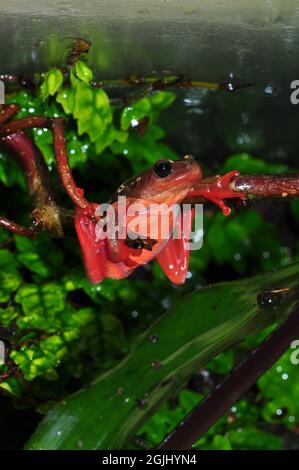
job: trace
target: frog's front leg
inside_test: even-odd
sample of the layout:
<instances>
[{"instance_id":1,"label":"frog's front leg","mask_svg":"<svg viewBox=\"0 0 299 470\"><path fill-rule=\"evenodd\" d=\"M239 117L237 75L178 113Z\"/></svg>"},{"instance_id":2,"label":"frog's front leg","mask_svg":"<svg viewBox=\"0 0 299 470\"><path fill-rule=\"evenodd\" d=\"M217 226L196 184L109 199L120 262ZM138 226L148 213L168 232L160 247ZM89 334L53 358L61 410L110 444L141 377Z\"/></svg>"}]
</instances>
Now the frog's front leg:
<instances>
[{"instance_id":1,"label":"frog's front leg","mask_svg":"<svg viewBox=\"0 0 299 470\"><path fill-rule=\"evenodd\" d=\"M212 181L204 180L199 181L191 190L188 194L188 198L199 196L203 197L208 200L220 207L224 215L226 216L230 214L231 210L224 202L225 199L237 198L242 199L247 199L247 197L244 193L233 190L231 186L232 181L234 177L240 175L239 171L232 171L222 176L218 176L214 179Z\"/></svg>"}]
</instances>

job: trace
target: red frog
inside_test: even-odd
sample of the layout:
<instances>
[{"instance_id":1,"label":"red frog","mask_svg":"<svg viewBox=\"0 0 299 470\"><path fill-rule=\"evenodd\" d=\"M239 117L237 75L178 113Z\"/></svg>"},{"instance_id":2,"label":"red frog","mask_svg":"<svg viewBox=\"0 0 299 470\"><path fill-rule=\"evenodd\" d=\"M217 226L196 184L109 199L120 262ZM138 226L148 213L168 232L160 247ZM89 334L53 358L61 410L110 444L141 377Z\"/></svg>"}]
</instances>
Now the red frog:
<instances>
[{"instance_id":1,"label":"red frog","mask_svg":"<svg viewBox=\"0 0 299 470\"><path fill-rule=\"evenodd\" d=\"M189 253L188 245L193 215L193 210L186 211L177 215L171 211L162 211L159 205L164 204L164 209L168 209L176 204L180 204L189 198L203 197L215 203L221 207L226 216L229 212L229 208L223 203L224 198L244 196L231 190L229 184L237 172L231 172L221 177L217 177L212 180L203 180L201 170L195 159L188 154L181 161L160 160L150 169L145 171L121 185L111 199L110 203L114 210L115 217L114 230L114 236L108 237L104 235L110 216L101 214L102 205L92 204L86 209L76 208L75 225L81 247L88 278L93 283L98 283L107 277L115 279L120 279L129 276L138 266L146 264L155 258L161 266L166 275L173 283L178 285L184 283L188 271ZM180 232L179 236L173 237L173 230L163 233L162 220L167 214L169 226L175 228ZM149 224L156 215L156 237L149 237ZM120 214L119 197L124 198L125 227ZM126 227L128 234L123 238L118 235ZM135 230L136 214L133 208L138 210L138 226ZM185 217L191 219L185 224L181 223Z\"/></svg>"}]
</instances>

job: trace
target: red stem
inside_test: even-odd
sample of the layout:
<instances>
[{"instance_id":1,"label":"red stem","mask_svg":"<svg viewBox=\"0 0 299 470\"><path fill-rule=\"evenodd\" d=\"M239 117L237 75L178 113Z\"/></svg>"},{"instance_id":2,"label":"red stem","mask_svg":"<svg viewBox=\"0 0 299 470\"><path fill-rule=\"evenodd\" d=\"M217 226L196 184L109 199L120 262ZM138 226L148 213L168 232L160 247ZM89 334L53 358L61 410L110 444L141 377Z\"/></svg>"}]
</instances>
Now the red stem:
<instances>
[{"instance_id":1,"label":"red stem","mask_svg":"<svg viewBox=\"0 0 299 470\"><path fill-rule=\"evenodd\" d=\"M19 235L29 237L34 237L37 233L38 229L34 226L30 227L25 227L18 224L2 216L0 216L0 226L6 230Z\"/></svg>"},{"instance_id":2,"label":"red stem","mask_svg":"<svg viewBox=\"0 0 299 470\"><path fill-rule=\"evenodd\" d=\"M15 120L5 124L2 124L0 128L0 136L6 136L14 133L19 132L24 129L35 128L51 128L53 118L50 118L42 116L32 116Z\"/></svg>"},{"instance_id":3,"label":"red stem","mask_svg":"<svg viewBox=\"0 0 299 470\"><path fill-rule=\"evenodd\" d=\"M4 123L16 114L17 114L20 108L19 105L15 104L12 104L7 106L3 105L0 105L0 124Z\"/></svg>"},{"instance_id":4,"label":"red stem","mask_svg":"<svg viewBox=\"0 0 299 470\"><path fill-rule=\"evenodd\" d=\"M1 138L0 142L4 144L6 148L13 152L22 168L29 189L30 195L35 195L42 185L42 174L47 171L47 169L42 156L39 150L28 136L23 132L21 131Z\"/></svg>"},{"instance_id":5,"label":"red stem","mask_svg":"<svg viewBox=\"0 0 299 470\"><path fill-rule=\"evenodd\" d=\"M53 118L52 123L52 128L54 143L54 149L56 158L57 166L58 171L63 185L69 196L75 205L83 209L91 205L88 200L83 196L83 190L77 187L75 182L73 178L71 170L69 166L67 153L65 140L64 131L63 119L59 118Z\"/></svg>"},{"instance_id":6,"label":"red stem","mask_svg":"<svg viewBox=\"0 0 299 470\"><path fill-rule=\"evenodd\" d=\"M232 179L230 186L233 191L241 192L249 196L270 197L283 197L299 195L299 175L238 175Z\"/></svg>"}]
</instances>

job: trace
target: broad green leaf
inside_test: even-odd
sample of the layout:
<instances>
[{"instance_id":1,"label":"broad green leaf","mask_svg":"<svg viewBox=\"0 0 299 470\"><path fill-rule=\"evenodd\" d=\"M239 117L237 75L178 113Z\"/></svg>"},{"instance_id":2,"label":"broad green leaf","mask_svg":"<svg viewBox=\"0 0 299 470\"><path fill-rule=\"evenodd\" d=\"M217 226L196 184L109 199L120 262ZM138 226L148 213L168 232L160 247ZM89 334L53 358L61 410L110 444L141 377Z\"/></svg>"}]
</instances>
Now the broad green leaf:
<instances>
[{"instance_id":1,"label":"broad green leaf","mask_svg":"<svg viewBox=\"0 0 299 470\"><path fill-rule=\"evenodd\" d=\"M259 308L256 297L262 290L271 288L297 285L298 279L299 265L295 264L285 268L244 280L222 283L203 288L179 300L176 305L153 324L135 341L128 356L114 369L100 377L87 389L70 396L53 408L39 426L27 444L28 449L75 449L79 439L82 443L82 449L92 449L123 448L130 437L144 421L161 403L186 382L193 373L223 350L254 332L261 330L289 312L293 305L289 305L282 310L272 310Z\"/></svg>"}]
</instances>

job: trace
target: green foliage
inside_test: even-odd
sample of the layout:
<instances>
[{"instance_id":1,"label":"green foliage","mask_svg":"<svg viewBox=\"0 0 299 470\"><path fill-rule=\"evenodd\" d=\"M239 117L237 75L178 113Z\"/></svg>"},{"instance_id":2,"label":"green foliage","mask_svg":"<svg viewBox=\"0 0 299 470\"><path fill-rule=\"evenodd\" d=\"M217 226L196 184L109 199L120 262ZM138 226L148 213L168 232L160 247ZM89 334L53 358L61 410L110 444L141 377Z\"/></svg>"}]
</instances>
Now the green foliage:
<instances>
[{"instance_id":1,"label":"green foliage","mask_svg":"<svg viewBox=\"0 0 299 470\"><path fill-rule=\"evenodd\" d=\"M194 449L207 450L278 450L283 448L283 444L282 439L251 424L259 420L259 408L243 400L234 406L229 413L222 417L193 447ZM138 431L138 435L150 446L157 446L184 418L202 399L202 395L188 390L184 390L179 393L179 402L175 407L169 402L162 406L158 412L150 418L144 426Z\"/></svg>"},{"instance_id":2,"label":"green foliage","mask_svg":"<svg viewBox=\"0 0 299 470\"><path fill-rule=\"evenodd\" d=\"M68 397L65 404L58 403L40 424L28 444L29 449L74 449L79 435L86 449L124 448L132 434L157 406L164 399L180 386L218 352L273 323L276 316L285 315L294 307L295 301L276 310L256 309L256 295L270 285L276 283L283 287L296 285L296 276L298 272L298 263L276 271L245 279L205 287L182 298L164 315L155 322L134 341L131 354L127 355L123 362L100 377L88 388ZM65 430L60 436L53 437L57 428ZM142 380L140 380L140 367L142 367ZM234 298L238 298L238 302L234 303ZM70 418L73 425L69 427ZM192 324L192 328L185 327Z\"/></svg>"},{"instance_id":3,"label":"green foliage","mask_svg":"<svg viewBox=\"0 0 299 470\"><path fill-rule=\"evenodd\" d=\"M258 382L259 389L265 401L263 409L263 416L266 421L272 423L280 422L292 428L299 424L299 404L298 400L299 386L298 377L299 369L299 365L292 363L291 358L292 349L281 357Z\"/></svg>"},{"instance_id":4,"label":"green foliage","mask_svg":"<svg viewBox=\"0 0 299 470\"><path fill-rule=\"evenodd\" d=\"M9 300L11 295L17 290L21 283L22 279L18 270L18 264L13 254L9 251L3 248L0 252L0 303L4 303Z\"/></svg>"},{"instance_id":5,"label":"green foliage","mask_svg":"<svg viewBox=\"0 0 299 470\"><path fill-rule=\"evenodd\" d=\"M55 244L48 234L44 233L34 240L19 236L15 236L15 238L17 253L16 257L20 264L26 267L30 271L35 274L35 279L37 280L47 278L47 277L56 275L60 269L63 262L63 253Z\"/></svg>"},{"instance_id":6,"label":"green foliage","mask_svg":"<svg viewBox=\"0 0 299 470\"><path fill-rule=\"evenodd\" d=\"M41 86L41 97L44 102L49 96L54 96L61 86L63 82L63 75L61 71L56 68L54 68L47 72L44 76L44 80Z\"/></svg>"},{"instance_id":7,"label":"green foliage","mask_svg":"<svg viewBox=\"0 0 299 470\"><path fill-rule=\"evenodd\" d=\"M262 213L247 208L237 216L225 217L220 213L207 212L204 220L205 234L204 245L200 252L191 253L189 278L185 286L173 289L157 264L149 265L133 278L116 281L107 279L99 285L90 285L83 270L78 245L75 240L58 241L43 233L34 240L8 235L0 229L0 325L6 329L11 349L10 357L41 403L39 411L45 413L57 399L83 387L96 377L118 365L115 384L105 389L102 401L95 395L95 405L89 411L91 422L87 429L96 424L98 430L100 421L95 422L94 417L110 396L112 405L109 417L102 425L106 432L108 422L114 424L117 435L125 413L129 423L135 411L138 417L149 414L149 408L136 411L136 402L123 402L132 395L117 395L122 388L131 390L133 398L146 379L152 356L149 349L147 365L140 359L135 368L122 382L119 374L125 373L119 363L137 337L185 294L195 289L195 299L201 287L211 281L211 270L217 280L254 274L285 266L299 259L299 245L290 247L279 228ZM127 98L125 106L110 100L106 89L92 87L93 73L83 61L77 61L68 76L55 67L44 74L38 92L18 91L7 97L7 102L19 103L21 109L17 117L39 115L64 117L66 124L66 141L70 164L83 187L91 191L93 200L106 201L121 182L163 157L176 159L178 154L165 143L166 131L172 112L166 112L176 97L174 92L158 91L147 96ZM201 449L281 449L284 444L276 432L281 425L290 433L299 422L297 368L289 362L289 352L258 381L258 388L234 406L230 412L211 428L195 447ZM224 103L216 98L216 114L219 133L230 152L218 171L222 173L236 169L244 173L285 173L293 171L284 163L269 163L258 157L263 144L263 135L226 118L231 98ZM167 402L136 433L152 446L157 445L199 401L207 389L196 394L188 388L180 392L178 401ZM27 202L23 197L26 186L21 171L9 154L1 149L0 158L0 178L4 210L22 220L28 211ZM186 304L176 320L161 332L158 343L162 342L161 351L176 344L182 334L194 334L194 326L210 329L212 303L203 318L197 311L202 301L196 300L192 321L186 321ZM204 365L206 372L219 380L228 373L239 356L241 348L231 347ZM55 163L52 134L48 129L35 129L30 132L52 172L54 185L58 186L54 173ZM14 374L0 383L0 387L24 403L28 397L28 391L21 379ZM226 308L216 286L213 302L226 314L241 296L237 293ZM246 340L242 345L242 352L266 336L265 332ZM296 201L291 204L292 220L299 226L299 207ZM9 366L0 366L0 373L9 371ZM195 359L194 344L188 354ZM123 399L119 406L112 403L119 397ZM135 374L138 378L135 388L131 376ZM257 107L255 100L249 100L248 106ZM166 373L163 369L152 371L157 375ZM241 315L249 310L246 301ZM145 341L145 347L157 346ZM242 294L249 285L245 280ZM132 414L126 414L132 405Z\"/></svg>"},{"instance_id":8,"label":"green foliage","mask_svg":"<svg viewBox=\"0 0 299 470\"><path fill-rule=\"evenodd\" d=\"M247 153L238 153L230 156L221 167L221 173L225 173L233 170L237 170L245 174L282 174L287 173L289 169L287 165L274 163L270 164Z\"/></svg>"}]
</instances>

